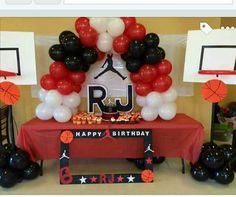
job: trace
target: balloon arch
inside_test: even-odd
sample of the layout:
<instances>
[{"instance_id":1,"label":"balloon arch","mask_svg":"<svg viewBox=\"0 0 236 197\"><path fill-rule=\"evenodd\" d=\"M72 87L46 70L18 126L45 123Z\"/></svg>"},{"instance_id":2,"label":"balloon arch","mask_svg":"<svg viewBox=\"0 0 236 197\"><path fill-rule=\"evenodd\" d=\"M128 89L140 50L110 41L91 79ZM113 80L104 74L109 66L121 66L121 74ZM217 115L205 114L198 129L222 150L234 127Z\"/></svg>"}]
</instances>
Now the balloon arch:
<instances>
[{"instance_id":1,"label":"balloon arch","mask_svg":"<svg viewBox=\"0 0 236 197\"><path fill-rule=\"evenodd\" d=\"M106 18L93 18L79 17L75 23L75 28L79 36L70 31L64 31L60 34L59 39L60 44L53 45L49 50L49 55L54 61L50 66L49 73L42 76L40 83L42 88L39 92L39 98L43 102L36 107L36 114L39 119L46 120L50 119L54 117L57 122L66 122L70 120L73 114L77 113L77 108L80 104L81 100L79 93L86 78L86 72L88 72L91 65L105 58L106 53L118 53L125 62L126 68L130 73L130 78L134 85L137 96L136 103L143 108L141 113L144 120L149 121L155 120L159 116L165 120L169 120L175 117L176 113L176 106L175 101L177 97L177 92L172 86L172 80L169 75L172 70L172 65L165 57L165 51L159 45L160 40L158 35L154 33L150 33L146 34L146 28L141 24L136 22L136 17Z\"/></svg>"}]
</instances>

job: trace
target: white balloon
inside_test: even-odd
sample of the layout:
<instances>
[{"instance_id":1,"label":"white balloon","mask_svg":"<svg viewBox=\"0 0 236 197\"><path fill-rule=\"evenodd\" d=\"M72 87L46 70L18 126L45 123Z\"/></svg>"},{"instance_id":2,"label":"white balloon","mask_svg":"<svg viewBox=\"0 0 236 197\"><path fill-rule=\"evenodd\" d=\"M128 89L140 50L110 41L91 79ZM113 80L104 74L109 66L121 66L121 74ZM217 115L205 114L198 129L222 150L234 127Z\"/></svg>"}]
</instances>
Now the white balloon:
<instances>
[{"instance_id":1,"label":"white balloon","mask_svg":"<svg viewBox=\"0 0 236 197\"><path fill-rule=\"evenodd\" d=\"M67 122L71 119L72 115L71 109L65 106L61 105L62 106L58 106L54 111L53 116L57 122L59 122L63 123Z\"/></svg>"},{"instance_id":2,"label":"white balloon","mask_svg":"<svg viewBox=\"0 0 236 197\"><path fill-rule=\"evenodd\" d=\"M70 108L74 108L79 106L81 102L81 98L79 94L75 92L72 92L71 94L64 96L63 97L63 103L62 101L63 105L64 105Z\"/></svg>"},{"instance_id":3,"label":"white balloon","mask_svg":"<svg viewBox=\"0 0 236 197\"><path fill-rule=\"evenodd\" d=\"M35 113L36 111L36 115L39 119L44 120L48 120L52 118L53 116L53 108L48 105L44 103L39 104L36 108Z\"/></svg>"},{"instance_id":4,"label":"white balloon","mask_svg":"<svg viewBox=\"0 0 236 197\"><path fill-rule=\"evenodd\" d=\"M63 98L63 96L56 90L52 90L48 91L48 92L45 98L45 103L49 105L49 106L56 107L62 104Z\"/></svg>"},{"instance_id":5,"label":"white balloon","mask_svg":"<svg viewBox=\"0 0 236 197\"><path fill-rule=\"evenodd\" d=\"M76 115L78 111L78 109L76 108L71 108L72 115Z\"/></svg>"},{"instance_id":6,"label":"white balloon","mask_svg":"<svg viewBox=\"0 0 236 197\"><path fill-rule=\"evenodd\" d=\"M160 93L156 92L150 92L147 96L146 98L147 106L156 108L162 105L163 101Z\"/></svg>"},{"instance_id":7,"label":"white balloon","mask_svg":"<svg viewBox=\"0 0 236 197\"><path fill-rule=\"evenodd\" d=\"M101 34L100 34L98 38L97 45L98 49L103 52L107 52L111 51L112 47L113 39L108 33L103 33Z\"/></svg>"},{"instance_id":8,"label":"white balloon","mask_svg":"<svg viewBox=\"0 0 236 197\"><path fill-rule=\"evenodd\" d=\"M94 28L98 33L102 33L106 32L108 24L108 20L109 22L108 18L100 17L94 17L90 18L90 26Z\"/></svg>"},{"instance_id":9,"label":"white balloon","mask_svg":"<svg viewBox=\"0 0 236 197\"><path fill-rule=\"evenodd\" d=\"M162 119L166 120L170 120L173 119L176 115L177 108L175 103L166 103L162 105L158 110L159 115Z\"/></svg>"},{"instance_id":10,"label":"white balloon","mask_svg":"<svg viewBox=\"0 0 236 197\"><path fill-rule=\"evenodd\" d=\"M144 120L149 121L153 121L158 117L158 113L157 109L150 107L146 107L148 106L144 107L143 107L141 111L141 115Z\"/></svg>"},{"instance_id":11,"label":"white balloon","mask_svg":"<svg viewBox=\"0 0 236 197\"><path fill-rule=\"evenodd\" d=\"M48 92L48 91L42 88L41 88L38 93L38 98L39 96L40 101L45 102L45 98Z\"/></svg>"},{"instance_id":12,"label":"white balloon","mask_svg":"<svg viewBox=\"0 0 236 197\"><path fill-rule=\"evenodd\" d=\"M136 100L137 106L138 104L141 108L142 107L146 106L146 97L137 95Z\"/></svg>"},{"instance_id":13,"label":"white balloon","mask_svg":"<svg viewBox=\"0 0 236 197\"><path fill-rule=\"evenodd\" d=\"M113 37L116 37L121 35L121 33L122 35L125 29L125 25L122 19L120 18L112 18L114 19L110 19L108 23L107 30L109 34Z\"/></svg>"},{"instance_id":14,"label":"white balloon","mask_svg":"<svg viewBox=\"0 0 236 197\"><path fill-rule=\"evenodd\" d=\"M175 102L177 98L178 97L177 92L172 86L170 89L163 93L162 92L162 97L164 101L164 102L168 103L173 102Z\"/></svg>"}]
</instances>

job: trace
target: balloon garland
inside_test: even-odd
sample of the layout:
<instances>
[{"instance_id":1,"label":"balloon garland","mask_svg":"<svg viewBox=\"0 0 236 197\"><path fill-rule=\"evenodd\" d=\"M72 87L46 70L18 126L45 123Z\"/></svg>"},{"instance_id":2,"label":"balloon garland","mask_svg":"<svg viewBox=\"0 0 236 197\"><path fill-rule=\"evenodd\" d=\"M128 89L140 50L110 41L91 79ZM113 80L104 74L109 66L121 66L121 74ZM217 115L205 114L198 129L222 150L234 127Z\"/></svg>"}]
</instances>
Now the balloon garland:
<instances>
[{"instance_id":1,"label":"balloon garland","mask_svg":"<svg viewBox=\"0 0 236 197\"><path fill-rule=\"evenodd\" d=\"M75 28L78 35L70 31L63 31L59 36L59 43L52 46L49 50L49 55L54 62L50 66L49 73L42 76L40 83L42 88L39 92L39 98L43 102L36 107L36 114L39 119L47 120L53 117L59 122L66 122L70 120L73 113L76 113L81 100L79 95L82 85L86 78L86 74L92 64L103 59L106 53L118 53L125 62L126 68L130 73L130 78L135 86L135 90L137 94L136 101L139 106L143 107L141 113L144 120L149 121L153 121L159 116L165 120L169 120L175 117L176 113L176 104L174 103L178 95L172 86L172 80L169 75L172 70L172 65L165 57L165 51L159 45L160 40L158 35L154 33L150 33L146 34L146 28L141 24L136 22L136 17L106 18L93 18L79 17L75 23Z\"/></svg>"}]
</instances>

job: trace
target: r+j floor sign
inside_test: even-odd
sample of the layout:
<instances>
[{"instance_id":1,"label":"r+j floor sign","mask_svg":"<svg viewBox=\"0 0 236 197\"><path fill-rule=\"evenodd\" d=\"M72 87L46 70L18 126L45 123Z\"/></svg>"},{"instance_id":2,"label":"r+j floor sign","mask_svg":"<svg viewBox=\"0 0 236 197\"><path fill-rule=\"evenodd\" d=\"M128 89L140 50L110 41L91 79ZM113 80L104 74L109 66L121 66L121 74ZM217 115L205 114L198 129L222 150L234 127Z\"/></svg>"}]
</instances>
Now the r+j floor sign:
<instances>
[{"instance_id":1,"label":"r+j floor sign","mask_svg":"<svg viewBox=\"0 0 236 197\"><path fill-rule=\"evenodd\" d=\"M119 129L113 130L65 130L61 131L60 140L61 140L60 161L60 184L93 184L116 183L148 183L153 182L154 178L153 167L152 159L153 161L152 139L152 135L151 130L143 129L145 130L117 130ZM103 173L95 175L72 175L70 171L69 164L70 159L69 154L69 145L72 141L81 138L92 138L100 140L107 138L113 139L118 138L144 138L144 147L145 169L141 173L111 174L105 174Z\"/></svg>"}]
</instances>

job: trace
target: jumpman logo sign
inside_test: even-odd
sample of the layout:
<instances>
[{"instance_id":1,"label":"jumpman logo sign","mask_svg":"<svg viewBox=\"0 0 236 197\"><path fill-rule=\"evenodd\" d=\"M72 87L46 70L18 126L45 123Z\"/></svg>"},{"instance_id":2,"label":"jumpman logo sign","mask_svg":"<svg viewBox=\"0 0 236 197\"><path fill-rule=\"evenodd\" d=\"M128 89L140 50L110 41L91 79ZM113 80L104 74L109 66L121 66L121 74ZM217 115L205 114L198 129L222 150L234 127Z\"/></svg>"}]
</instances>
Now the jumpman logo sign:
<instances>
[{"instance_id":1,"label":"jumpman logo sign","mask_svg":"<svg viewBox=\"0 0 236 197\"><path fill-rule=\"evenodd\" d=\"M107 54L107 58L102 66L103 69L107 63L107 65L106 69L105 69L99 74L95 77L93 78L96 79L97 79L104 74L109 71L113 72L114 73L115 73L124 80L128 77L126 77L122 76L122 74L116 70L113 66L113 58L112 60L113 54Z\"/></svg>"}]
</instances>

